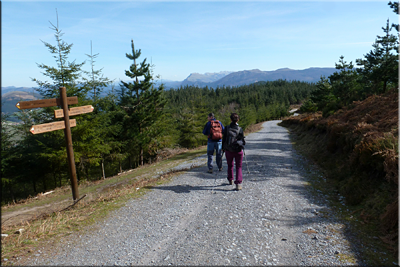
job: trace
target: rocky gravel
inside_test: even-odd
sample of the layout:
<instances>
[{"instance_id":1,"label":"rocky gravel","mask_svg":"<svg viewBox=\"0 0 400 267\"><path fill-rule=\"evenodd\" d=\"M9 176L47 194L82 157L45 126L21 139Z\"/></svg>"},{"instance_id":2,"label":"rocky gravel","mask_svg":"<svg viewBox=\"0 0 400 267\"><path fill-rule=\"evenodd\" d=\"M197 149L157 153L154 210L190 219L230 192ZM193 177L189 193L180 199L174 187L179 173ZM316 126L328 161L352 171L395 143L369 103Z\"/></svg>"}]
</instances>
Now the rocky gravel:
<instances>
[{"instance_id":1,"label":"rocky gravel","mask_svg":"<svg viewBox=\"0 0 400 267\"><path fill-rule=\"evenodd\" d=\"M347 226L337 218L330 208L325 196L312 194L308 188L308 181L311 171L307 161L294 151L286 129L277 125L278 121L264 122L262 131L248 135L243 168L243 191L233 191L235 185L228 185L226 172L227 166L224 159L222 172L217 171L212 174L207 173L206 155L186 164L183 168L195 165L199 166L173 178L171 182L155 187L143 197L129 201L124 207L112 213L105 221L93 226L82 235L68 238L62 241L50 251L36 252L29 258L29 265L67 265L71 266L94 265L238 265L277 265L310 266L333 265L365 265L358 258L357 245L350 241Z\"/></svg>"}]
</instances>

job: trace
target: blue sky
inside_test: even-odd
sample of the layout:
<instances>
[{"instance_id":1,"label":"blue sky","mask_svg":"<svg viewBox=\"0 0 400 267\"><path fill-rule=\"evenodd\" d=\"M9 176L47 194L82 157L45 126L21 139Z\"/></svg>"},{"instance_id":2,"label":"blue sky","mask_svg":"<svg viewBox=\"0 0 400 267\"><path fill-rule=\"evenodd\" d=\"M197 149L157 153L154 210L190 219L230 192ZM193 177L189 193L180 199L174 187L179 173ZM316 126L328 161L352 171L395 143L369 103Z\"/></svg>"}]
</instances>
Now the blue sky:
<instances>
[{"instance_id":1,"label":"blue sky","mask_svg":"<svg viewBox=\"0 0 400 267\"><path fill-rule=\"evenodd\" d=\"M93 46L93 54L99 54L95 63L95 69L102 69L103 75L115 81L126 80L125 72L132 62L124 55L131 52L131 39L135 40L135 48L142 51L141 61L145 58L154 64L154 74L160 75L163 80L183 81L190 73L199 73L259 69L263 71L269 71L281 68L304 69L311 67L334 67L340 56L344 56L346 61L354 61L370 51L377 35L383 35L382 29L388 18L393 22L398 23L398 16L387 6L388 1L218 1L85 1L7 1L2 1L2 52L1 56L2 86L32 87L37 85L30 79L48 80L41 72L36 63L55 66L55 60L41 41L55 45L54 31L50 29L50 22L57 24L56 9L58 13L59 28L64 32L62 39L73 46L69 57L70 61L83 62L89 58L84 54L90 54L90 42ZM90 70L90 65L86 64L83 69Z\"/></svg>"}]
</instances>

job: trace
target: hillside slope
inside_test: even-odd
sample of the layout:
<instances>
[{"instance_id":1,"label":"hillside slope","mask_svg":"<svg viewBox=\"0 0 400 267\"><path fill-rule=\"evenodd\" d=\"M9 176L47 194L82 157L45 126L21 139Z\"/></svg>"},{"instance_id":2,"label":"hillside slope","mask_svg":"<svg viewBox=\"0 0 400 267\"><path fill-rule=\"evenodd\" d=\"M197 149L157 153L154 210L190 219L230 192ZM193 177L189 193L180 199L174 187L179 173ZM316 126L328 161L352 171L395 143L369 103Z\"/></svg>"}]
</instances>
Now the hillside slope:
<instances>
[{"instance_id":1,"label":"hillside slope","mask_svg":"<svg viewBox=\"0 0 400 267\"><path fill-rule=\"evenodd\" d=\"M326 170L339 193L344 196L347 204L358 207L358 214L364 218L364 223L372 225L380 229L381 238L396 251L398 250L398 119L398 89L393 89L384 95L374 95L362 101L354 102L350 107L338 111L333 115L323 119L322 113L308 113L285 119L281 125L291 128L296 134L297 142L301 144L303 152L310 156L321 166Z\"/></svg>"},{"instance_id":2,"label":"hillside slope","mask_svg":"<svg viewBox=\"0 0 400 267\"><path fill-rule=\"evenodd\" d=\"M3 94L2 97L1 112L4 113L11 113L19 111L17 110L19 109L14 106L19 102L17 101L22 101L35 100L40 98L39 94L26 91L12 91Z\"/></svg>"}]
</instances>

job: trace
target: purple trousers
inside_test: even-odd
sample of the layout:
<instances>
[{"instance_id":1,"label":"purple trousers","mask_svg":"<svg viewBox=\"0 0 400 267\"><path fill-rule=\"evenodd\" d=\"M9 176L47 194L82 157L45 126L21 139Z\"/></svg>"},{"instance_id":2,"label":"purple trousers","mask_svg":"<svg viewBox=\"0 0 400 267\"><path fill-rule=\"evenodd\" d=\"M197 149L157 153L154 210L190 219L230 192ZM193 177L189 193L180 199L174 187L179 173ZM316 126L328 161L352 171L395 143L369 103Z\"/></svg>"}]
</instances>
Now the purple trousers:
<instances>
[{"instance_id":1,"label":"purple trousers","mask_svg":"<svg viewBox=\"0 0 400 267\"><path fill-rule=\"evenodd\" d=\"M241 184L242 182L242 167L243 155L243 151L239 152L235 152L225 151L226 158L228 166L228 176L227 178L229 181L234 180L233 171L234 162L233 162L235 159L236 171L236 179L234 183L237 184Z\"/></svg>"}]
</instances>

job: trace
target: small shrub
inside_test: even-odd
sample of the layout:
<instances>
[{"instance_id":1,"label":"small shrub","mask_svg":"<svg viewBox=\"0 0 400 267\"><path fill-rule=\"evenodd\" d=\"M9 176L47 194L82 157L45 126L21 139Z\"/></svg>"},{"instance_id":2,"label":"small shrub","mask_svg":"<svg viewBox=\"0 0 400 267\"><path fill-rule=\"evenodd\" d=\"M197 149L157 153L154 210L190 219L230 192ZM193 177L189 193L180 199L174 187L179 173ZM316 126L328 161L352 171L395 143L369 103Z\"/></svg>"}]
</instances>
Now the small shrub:
<instances>
[{"instance_id":1,"label":"small shrub","mask_svg":"<svg viewBox=\"0 0 400 267\"><path fill-rule=\"evenodd\" d=\"M317 105L310 99L306 101L300 108L300 112L316 112L318 109Z\"/></svg>"}]
</instances>

